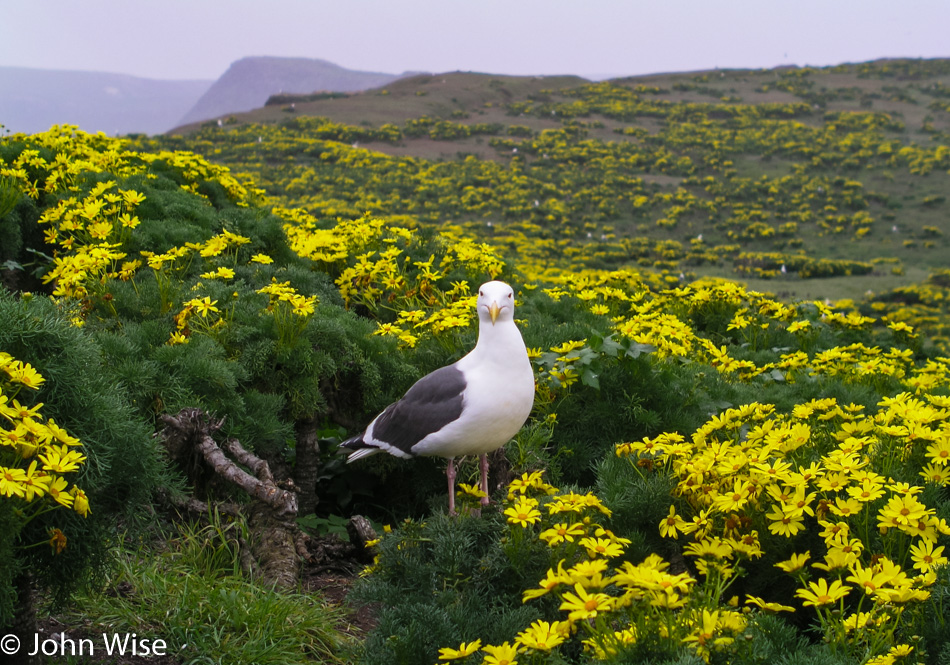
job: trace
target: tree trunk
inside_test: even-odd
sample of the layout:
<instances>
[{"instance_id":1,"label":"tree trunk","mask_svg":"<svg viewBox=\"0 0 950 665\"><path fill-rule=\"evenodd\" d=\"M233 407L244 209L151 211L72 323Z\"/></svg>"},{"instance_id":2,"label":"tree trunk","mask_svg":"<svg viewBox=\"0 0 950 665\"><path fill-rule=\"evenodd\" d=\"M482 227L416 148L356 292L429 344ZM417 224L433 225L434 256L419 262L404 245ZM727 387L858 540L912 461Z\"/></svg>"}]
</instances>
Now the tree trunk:
<instances>
[{"instance_id":1,"label":"tree trunk","mask_svg":"<svg viewBox=\"0 0 950 665\"><path fill-rule=\"evenodd\" d=\"M235 439L229 439L220 447L211 435L220 429L223 421L208 421L203 412L197 409L184 409L175 416L163 415L160 419L166 424L163 432L166 450L187 469L196 469L195 457L200 457L216 476L242 489L255 499L247 509L248 526L251 532L251 550L259 565L260 574L265 582L284 588L294 588L297 582L299 558L297 544L300 533L295 521L298 513L297 495L278 486L266 461L250 453ZM250 473L239 466L234 460L249 469Z\"/></svg>"},{"instance_id":2,"label":"tree trunk","mask_svg":"<svg viewBox=\"0 0 950 665\"><path fill-rule=\"evenodd\" d=\"M17 598L11 625L0 628L3 635L4 656L2 662L12 665L39 665L39 657L26 655L33 649L35 637L38 631L36 616L36 611L33 599L32 577L27 571L21 571L14 580L14 585ZM15 653L8 653L16 642L7 636L15 636L19 643L19 647Z\"/></svg>"},{"instance_id":3,"label":"tree trunk","mask_svg":"<svg viewBox=\"0 0 950 665\"><path fill-rule=\"evenodd\" d=\"M294 519L287 516L281 516L264 504L256 503L248 509L248 526L251 533L251 551L258 564L261 577L267 584L286 589L294 589L297 584L299 569L299 558L297 554L295 535L296 527Z\"/></svg>"},{"instance_id":4,"label":"tree trunk","mask_svg":"<svg viewBox=\"0 0 950 665\"><path fill-rule=\"evenodd\" d=\"M317 423L315 419L303 419L295 421L296 455L296 462L294 472L294 482L297 488L298 504L298 514L305 515L315 512L318 502L316 489L319 470L319 441L317 433Z\"/></svg>"}]
</instances>

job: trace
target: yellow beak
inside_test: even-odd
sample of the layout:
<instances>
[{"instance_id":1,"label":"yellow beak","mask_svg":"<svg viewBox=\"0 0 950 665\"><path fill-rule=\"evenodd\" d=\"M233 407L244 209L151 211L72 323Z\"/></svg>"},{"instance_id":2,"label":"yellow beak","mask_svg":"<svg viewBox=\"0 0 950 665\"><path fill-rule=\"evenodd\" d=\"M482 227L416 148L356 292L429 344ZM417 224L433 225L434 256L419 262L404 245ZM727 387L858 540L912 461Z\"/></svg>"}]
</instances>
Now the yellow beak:
<instances>
[{"instance_id":1,"label":"yellow beak","mask_svg":"<svg viewBox=\"0 0 950 665\"><path fill-rule=\"evenodd\" d=\"M499 314L500 308L496 302L493 302L490 307L489 311L492 323L494 325Z\"/></svg>"}]
</instances>

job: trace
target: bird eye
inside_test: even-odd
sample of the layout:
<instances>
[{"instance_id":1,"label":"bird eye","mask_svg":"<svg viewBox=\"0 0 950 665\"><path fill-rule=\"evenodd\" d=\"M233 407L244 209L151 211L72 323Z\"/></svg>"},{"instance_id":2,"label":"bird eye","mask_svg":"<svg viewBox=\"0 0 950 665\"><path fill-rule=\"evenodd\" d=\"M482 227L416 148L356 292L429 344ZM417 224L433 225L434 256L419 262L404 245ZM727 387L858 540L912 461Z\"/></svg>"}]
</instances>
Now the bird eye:
<instances>
[{"instance_id":1,"label":"bird eye","mask_svg":"<svg viewBox=\"0 0 950 665\"><path fill-rule=\"evenodd\" d=\"M513 293L509 293L507 297L510 299L514 298L513 297Z\"/></svg>"},{"instance_id":2,"label":"bird eye","mask_svg":"<svg viewBox=\"0 0 950 665\"><path fill-rule=\"evenodd\" d=\"M484 296L484 292L480 290L479 294L480 296Z\"/></svg>"}]
</instances>

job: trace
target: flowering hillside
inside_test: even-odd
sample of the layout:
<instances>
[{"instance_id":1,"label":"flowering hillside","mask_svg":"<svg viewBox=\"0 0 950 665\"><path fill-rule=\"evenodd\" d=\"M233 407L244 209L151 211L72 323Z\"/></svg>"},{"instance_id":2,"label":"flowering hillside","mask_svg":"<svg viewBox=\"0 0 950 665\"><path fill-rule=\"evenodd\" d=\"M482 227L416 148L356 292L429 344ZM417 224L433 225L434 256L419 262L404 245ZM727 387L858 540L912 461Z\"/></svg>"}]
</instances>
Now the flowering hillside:
<instances>
[{"instance_id":1,"label":"flowering hillside","mask_svg":"<svg viewBox=\"0 0 950 665\"><path fill-rule=\"evenodd\" d=\"M666 100L668 90L624 82L583 85L508 103L509 124L426 117L373 127L298 116L276 125L213 125L190 137L112 139L63 127L0 141L0 434L3 438L0 518L20 520L0 540L13 566L0 570L2 598L17 595L17 573L81 550L74 569L101 581L107 553L117 558L104 593L83 598L87 622L118 622L130 631L165 631L183 662L317 662L325 658L370 663L470 663L707 662L949 663L950 384L944 199L950 160L941 107L932 108L930 140L887 111L822 109L836 100L810 83L819 71L775 75L792 100ZM335 447L422 375L459 357L474 343L473 294L481 282L496 277L515 286L518 320L536 372L536 405L527 425L492 461L493 506L479 511L475 464L462 464L458 519L447 518L439 463L376 458L345 466ZM334 609L256 581L265 564L246 565L257 534L255 500L150 435L187 407L212 414L223 449L254 452L293 500L296 521L313 528L359 512L389 526L373 548L353 602L378 603L374 627L349 640ZM102 528L79 541L55 519L88 520L186 510L181 494L207 508L202 528L163 519L165 546L136 551ZM415 141L475 141L494 156L439 160L386 153L353 145L404 147ZM169 610L170 584L182 578L234 600L234 615L207 616L200 597ZM855 298L792 296L789 291L819 278L898 286ZM257 635L245 602L289 619ZM61 369L69 347L80 347L94 378ZM66 603L74 588L42 575L34 583ZM900 75L946 76L936 63L909 63ZM785 294L771 295L727 278L751 276ZM99 394L99 421L73 394ZM0 624L11 625L17 609L0 602ZM693 80L674 92L686 96L711 83ZM856 67L891 84L894 72Z\"/></svg>"}]
</instances>

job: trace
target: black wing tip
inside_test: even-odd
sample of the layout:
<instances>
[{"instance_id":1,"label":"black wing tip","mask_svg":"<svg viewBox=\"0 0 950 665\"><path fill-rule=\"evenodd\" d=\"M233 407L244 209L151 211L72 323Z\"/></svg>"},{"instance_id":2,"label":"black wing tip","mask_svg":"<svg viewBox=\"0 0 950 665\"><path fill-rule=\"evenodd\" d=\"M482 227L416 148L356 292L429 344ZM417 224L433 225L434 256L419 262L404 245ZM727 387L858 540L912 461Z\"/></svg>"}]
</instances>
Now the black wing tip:
<instances>
[{"instance_id":1,"label":"black wing tip","mask_svg":"<svg viewBox=\"0 0 950 665\"><path fill-rule=\"evenodd\" d=\"M349 438L342 442L339 447L354 451L368 447L363 440L363 433Z\"/></svg>"}]
</instances>

